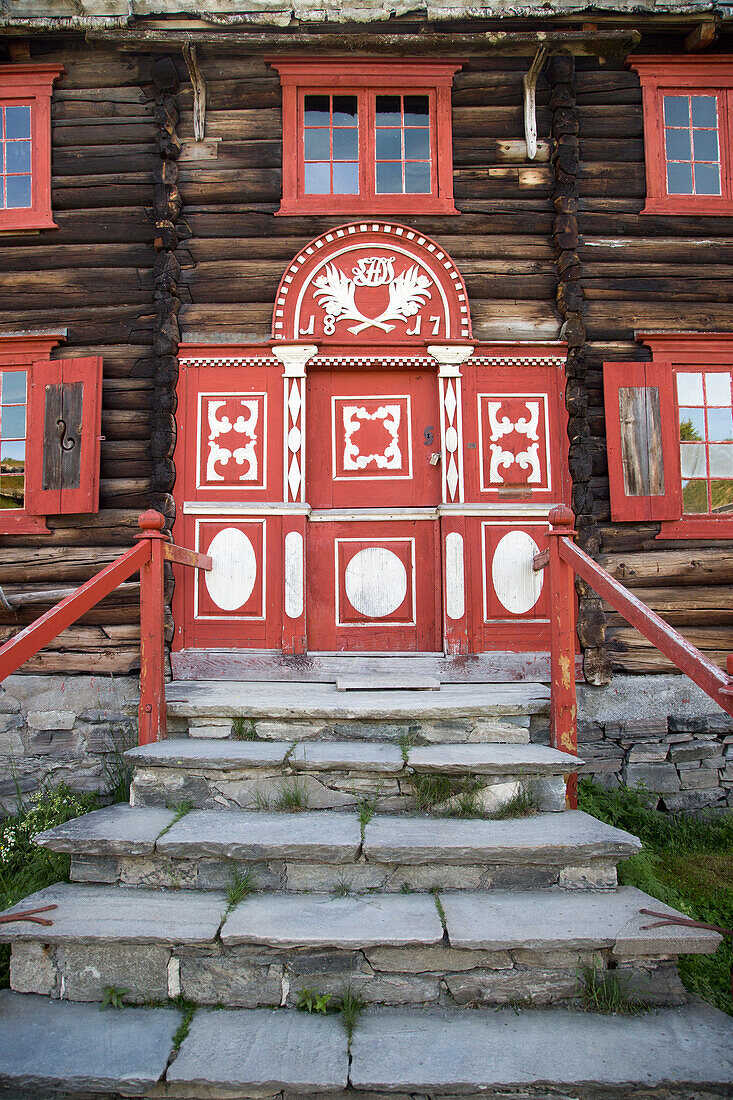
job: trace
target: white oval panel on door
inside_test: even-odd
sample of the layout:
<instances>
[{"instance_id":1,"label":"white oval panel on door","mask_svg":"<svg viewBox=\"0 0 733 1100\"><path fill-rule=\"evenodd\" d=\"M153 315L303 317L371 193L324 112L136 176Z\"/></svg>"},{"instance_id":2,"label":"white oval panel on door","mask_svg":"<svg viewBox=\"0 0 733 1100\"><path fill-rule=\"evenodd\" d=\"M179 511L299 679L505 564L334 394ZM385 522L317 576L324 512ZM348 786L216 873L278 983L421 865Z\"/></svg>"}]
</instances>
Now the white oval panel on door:
<instances>
[{"instance_id":1,"label":"white oval panel on door","mask_svg":"<svg viewBox=\"0 0 733 1100\"><path fill-rule=\"evenodd\" d=\"M206 551L212 557L213 568L204 574L207 590L213 602L222 610L233 611L243 606L251 596L257 577L257 562L254 547L246 534L237 528L229 527L217 532Z\"/></svg>"},{"instance_id":2,"label":"white oval panel on door","mask_svg":"<svg viewBox=\"0 0 733 1100\"><path fill-rule=\"evenodd\" d=\"M541 593L544 580L544 570L534 571L532 565L534 556L539 552L539 548L533 538L526 532L518 530L509 532L499 540L494 553L491 570L492 581L496 595L504 608L511 613L517 615L527 613L536 603Z\"/></svg>"},{"instance_id":3,"label":"white oval panel on door","mask_svg":"<svg viewBox=\"0 0 733 1100\"><path fill-rule=\"evenodd\" d=\"M398 609L404 601L408 583L407 572L401 559L392 551L384 547L368 547L357 552L351 559L345 569L344 584L347 597L356 611L370 619L384 618Z\"/></svg>"}]
</instances>

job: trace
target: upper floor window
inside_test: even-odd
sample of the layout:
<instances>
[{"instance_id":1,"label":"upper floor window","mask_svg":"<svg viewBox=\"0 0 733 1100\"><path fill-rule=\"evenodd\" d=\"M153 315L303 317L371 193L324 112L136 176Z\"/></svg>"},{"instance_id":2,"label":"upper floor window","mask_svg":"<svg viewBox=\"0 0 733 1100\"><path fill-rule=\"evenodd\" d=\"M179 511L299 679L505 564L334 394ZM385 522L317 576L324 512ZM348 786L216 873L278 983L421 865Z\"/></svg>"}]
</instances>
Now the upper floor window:
<instances>
[{"instance_id":1,"label":"upper floor window","mask_svg":"<svg viewBox=\"0 0 733 1100\"><path fill-rule=\"evenodd\" d=\"M314 213L336 214L457 213L453 203L450 90L452 77L460 66L452 62L384 61L372 62L350 59L278 59L270 62L280 74L283 92L283 195L279 214Z\"/></svg>"},{"instance_id":2,"label":"upper floor window","mask_svg":"<svg viewBox=\"0 0 733 1100\"><path fill-rule=\"evenodd\" d=\"M733 173L731 169L731 131L733 127L733 58L677 56L673 57L641 57L632 59L631 66L639 75L642 87L647 190L647 198L643 213L698 214L728 214L733 212Z\"/></svg>"},{"instance_id":3,"label":"upper floor window","mask_svg":"<svg viewBox=\"0 0 733 1100\"><path fill-rule=\"evenodd\" d=\"M65 70L57 64L0 64L0 231L50 228L55 227L51 210L51 97L53 82Z\"/></svg>"}]
</instances>

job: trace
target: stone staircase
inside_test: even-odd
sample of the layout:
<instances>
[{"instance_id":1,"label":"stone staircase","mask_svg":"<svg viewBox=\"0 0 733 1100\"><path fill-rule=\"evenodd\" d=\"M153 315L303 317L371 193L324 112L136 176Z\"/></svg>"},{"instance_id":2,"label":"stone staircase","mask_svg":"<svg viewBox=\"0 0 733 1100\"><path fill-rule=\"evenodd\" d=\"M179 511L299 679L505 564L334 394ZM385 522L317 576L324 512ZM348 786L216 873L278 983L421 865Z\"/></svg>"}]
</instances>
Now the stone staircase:
<instances>
[{"instance_id":1,"label":"stone staircase","mask_svg":"<svg viewBox=\"0 0 733 1100\"><path fill-rule=\"evenodd\" d=\"M324 1092L520 1095L526 1097L638 1095L689 1098L728 1095L733 1081L733 1025L708 1005L688 1003L675 966L678 954L716 950L719 936L679 925L650 929L641 908L673 912L636 889L617 886L616 864L639 849L637 838L564 806L563 777L576 760L536 742L546 721L547 691L542 685L465 685L384 692L315 684L176 684L170 703L178 737L128 753L135 768L130 806L110 806L37 837L43 848L71 854L71 881L48 888L20 904L18 910L55 903L50 927L21 922L0 925L0 940L12 942L11 990L0 994L0 1087L19 1096L253 1097ZM580 1011L582 973L620 982L629 995L654 1008L646 1016L607 1016ZM319 996L328 1009L359 1001L365 1010L357 1017L296 1011ZM99 1008L111 996L130 1008Z\"/></svg>"}]
</instances>

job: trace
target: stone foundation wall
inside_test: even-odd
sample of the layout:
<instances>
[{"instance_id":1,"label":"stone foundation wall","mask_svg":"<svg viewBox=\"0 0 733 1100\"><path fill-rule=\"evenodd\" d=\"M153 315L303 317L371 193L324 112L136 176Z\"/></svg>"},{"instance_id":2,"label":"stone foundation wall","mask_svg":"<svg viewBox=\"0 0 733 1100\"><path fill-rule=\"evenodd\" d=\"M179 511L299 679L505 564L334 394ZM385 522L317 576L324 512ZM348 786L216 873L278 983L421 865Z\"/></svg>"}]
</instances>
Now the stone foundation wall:
<instances>
[{"instance_id":1,"label":"stone foundation wall","mask_svg":"<svg viewBox=\"0 0 733 1100\"><path fill-rule=\"evenodd\" d=\"M122 752L137 741L137 721L123 708L137 699L138 679L75 675L12 675L0 687L0 805L12 811L19 793L26 794L47 782L56 784L64 781L78 792L104 792L109 786Z\"/></svg>"},{"instance_id":2,"label":"stone foundation wall","mask_svg":"<svg viewBox=\"0 0 733 1100\"><path fill-rule=\"evenodd\" d=\"M710 698L685 677L672 675L637 676L617 674L609 687L598 689L579 684L578 754L587 762L581 772L608 788L623 783L633 788L640 784L659 795L659 807L674 813L733 808L733 719L714 704Z\"/></svg>"},{"instance_id":3,"label":"stone foundation wall","mask_svg":"<svg viewBox=\"0 0 733 1100\"><path fill-rule=\"evenodd\" d=\"M642 784L660 795L660 805L672 812L733 808L733 721L686 678L679 675L617 675L607 688L578 684L579 726L579 754L587 761L582 771L606 786ZM0 805L12 807L18 789L25 794L45 782L65 781L77 791L105 791L120 752L136 742L136 720L126 708L137 700L138 679L75 675L12 675L0 687ZM531 738L537 741L547 741L547 722L536 715L531 724ZM376 726L369 731L372 738L380 735Z\"/></svg>"}]
</instances>

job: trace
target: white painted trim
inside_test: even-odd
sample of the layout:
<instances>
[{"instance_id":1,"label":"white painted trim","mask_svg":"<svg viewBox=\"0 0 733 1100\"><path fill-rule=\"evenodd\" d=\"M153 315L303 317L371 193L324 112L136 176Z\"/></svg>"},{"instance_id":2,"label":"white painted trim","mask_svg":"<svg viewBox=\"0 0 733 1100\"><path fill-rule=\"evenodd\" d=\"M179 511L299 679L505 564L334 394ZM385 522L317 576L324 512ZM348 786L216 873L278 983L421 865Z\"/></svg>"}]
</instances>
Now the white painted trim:
<instances>
[{"instance_id":1,"label":"white painted trim","mask_svg":"<svg viewBox=\"0 0 733 1100\"><path fill-rule=\"evenodd\" d=\"M314 511L310 513L310 522L380 521L436 520L438 516L438 508L413 508L407 507L403 509L388 508L382 509L377 508L367 509L334 509L326 511Z\"/></svg>"},{"instance_id":2,"label":"white painted trim","mask_svg":"<svg viewBox=\"0 0 733 1100\"><path fill-rule=\"evenodd\" d=\"M332 394L331 399L331 440L332 462L332 481L348 481L359 482L409 480L413 480L412 441L412 411L410 394L390 395L376 394L355 396ZM386 402L391 401L406 401L407 443L406 449L407 464L407 473L393 474L376 474L366 473L361 476L337 475L337 448L336 431L337 427L336 402L348 402L356 403L366 401ZM345 429L343 422L340 426ZM403 470L405 464L403 459Z\"/></svg>"},{"instance_id":3,"label":"white painted trim","mask_svg":"<svg viewBox=\"0 0 733 1100\"><path fill-rule=\"evenodd\" d=\"M388 627L401 628L416 626L416 582L415 565L416 561L415 546L416 541L414 537L404 537L398 536L393 538L368 538L350 537L334 539L335 569L335 622L337 627L354 628L361 628ZM339 563L338 548L340 543L354 543L362 543L369 542L389 550L387 543L407 543L410 547L412 608L413 614L411 621L387 622L377 619L354 623L340 621L339 586Z\"/></svg>"},{"instance_id":4,"label":"white painted trim","mask_svg":"<svg viewBox=\"0 0 733 1100\"><path fill-rule=\"evenodd\" d=\"M487 586L489 566L486 555L486 528L498 526L503 527L511 526L504 522L495 520L482 522L480 536L480 553L482 577L482 600L483 622L484 626L491 623L513 623L525 621L533 623L550 621L542 619L534 619L526 620L518 616L514 616L507 609L508 619L488 619L488 599ZM516 529L523 530L527 527L537 527L543 535L547 530L550 524L534 523L525 523ZM539 600L541 593L541 588L537 599Z\"/></svg>"},{"instance_id":5,"label":"white painted trim","mask_svg":"<svg viewBox=\"0 0 733 1100\"><path fill-rule=\"evenodd\" d=\"M196 501L182 503L182 514L191 515L217 516L224 517L228 516L291 515L310 515L310 505L304 504L243 502Z\"/></svg>"},{"instance_id":6,"label":"white painted trim","mask_svg":"<svg viewBox=\"0 0 733 1100\"><path fill-rule=\"evenodd\" d=\"M199 391L197 405L196 454L196 488L214 492L230 491L237 492L263 492L267 489L268 455L268 395L266 391ZM262 466L260 484L243 483L239 485L226 484L220 486L206 482L202 484L200 479L203 418L203 399L217 398L262 398Z\"/></svg>"},{"instance_id":7,"label":"white painted trim","mask_svg":"<svg viewBox=\"0 0 733 1100\"><path fill-rule=\"evenodd\" d=\"M484 449L482 423L482 398L502 400L515 398L524 399L539 399L544 410L545 444L545 457L547 477L547 483L545 487L537 488L533 486L527 486L533 495L552 492L552 472L550 446L549 402L550 396L546 391L527 393L505 393L483 392L477 393L478 438L479 450L479 475L481 492L497 492L501 490L501 485L484 485Z\"/></svg>"},{"instance_id":8,"label":"white painted trim","mask_svg":"<svg viewBox=\"0 0 733 1100\"><path fill-rule=\"evenodd\" d=\"M202 615L198 614L199 602L199 578L200 570L194 570L194 620L201 622L224 622L239 621L264 622L267 614L266 593L267 560L266 541L267 526L265 519L259 520L253 516L252 521L260 524L262 528L262 560L261 564L262 584L261 598L263 614L258 616L233 614L227 615ZM200 553L201 537L201 529L204 523L220 522L220 519L210 519L195 520L195 550Z\"/></svg>"}]
</instances>

